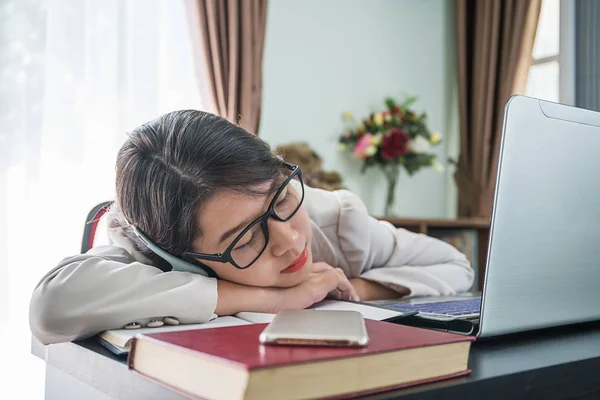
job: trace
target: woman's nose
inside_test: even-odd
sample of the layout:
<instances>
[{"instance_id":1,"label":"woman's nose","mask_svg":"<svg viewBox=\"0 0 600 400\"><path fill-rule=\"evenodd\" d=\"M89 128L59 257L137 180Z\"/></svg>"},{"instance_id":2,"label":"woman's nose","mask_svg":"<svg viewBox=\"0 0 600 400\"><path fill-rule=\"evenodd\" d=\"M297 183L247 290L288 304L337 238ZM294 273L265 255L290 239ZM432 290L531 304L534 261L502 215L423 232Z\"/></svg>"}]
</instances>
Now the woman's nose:
<instances>
[{"instance_id":1,"label":"woman's nose","mask_svg":"<svg viewBox=\"0 0 600 400\"><path fill-rule=\"evenodd\" d=\"M296 246L299 236L298 231L294 229L289 221L285 222L278 221L274 219L270 219L268 223L269 233L269 240L272 254L278 257L284 254L288 251Z\"/></svg>"}]
</instances>

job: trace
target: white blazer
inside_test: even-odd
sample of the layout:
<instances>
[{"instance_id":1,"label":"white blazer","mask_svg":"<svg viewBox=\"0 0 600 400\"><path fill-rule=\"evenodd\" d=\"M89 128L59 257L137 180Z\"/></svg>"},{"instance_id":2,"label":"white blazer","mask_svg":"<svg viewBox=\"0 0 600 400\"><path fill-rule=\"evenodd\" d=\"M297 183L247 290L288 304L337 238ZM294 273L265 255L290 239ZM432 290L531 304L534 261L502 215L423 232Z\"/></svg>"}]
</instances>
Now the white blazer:
<instances>
[{"instance_id":1,"label":"white blazer","mask_svg":"<svg viewBox=\"0 0 600 400\"><path fill-rule=\"evenodd\" d=\"M108 329L120 328L133 321L144 323L152 319L170 316L177 318L182 323L202 323L214 318L217 299L217 279L185 272L165 272L152 265L151 261L139 252L117 223L115 216L107 212L109 238L111 245L95 247L86 253L65 259L43 277L33 293L30 305L30 327L36 338L45 344L82 339ZM474 273L466 257L452 246L440 240L394 227L390 224L369 216L365 206L357 196L346 190L331 192L306 187L305 204L312 223L312 251L314 261L323 261L344 271L349 278L359 277L377 282L391 289L402 287L410 289L410 296L437 295L449 295L468 290L473 282Z\"/></svg>"}]
</instances>

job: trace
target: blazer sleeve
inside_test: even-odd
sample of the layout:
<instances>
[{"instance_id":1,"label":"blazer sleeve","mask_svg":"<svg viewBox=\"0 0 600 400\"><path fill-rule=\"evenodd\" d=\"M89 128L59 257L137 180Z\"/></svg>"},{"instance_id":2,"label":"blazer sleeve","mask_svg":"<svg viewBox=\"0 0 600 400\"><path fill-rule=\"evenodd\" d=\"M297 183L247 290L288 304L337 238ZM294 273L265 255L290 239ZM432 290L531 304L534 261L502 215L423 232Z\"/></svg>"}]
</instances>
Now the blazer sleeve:
<instances>
[{"instance_id":1,"label":"blazer sleeve","mask_svg":"<svg viewBox=\"0 0 600 400\"><path fill-rule=\"evenodd\" d=\"M337 195L340 205L338 232L342 253L346 259L352 277L359 277L377 282L393 290L402 291L401 287L410 289L410 296L438 295L450 295L466 291L473 285L474 272L466 256L452 246L440 240L421 234L417 234L404 229L399 229L387 222L377 220L369 215L363 202L355 195L348 191L337 191Z\"/></svg>"},{"instance_id":2,"label":"blazer sleeve","mask_svg":"<svg viewBox=\"0 0 600 400\"><path fill-rule=\"evenodd\" d=\"M169 316L175 317L182 323L203 323L215 317L214 312L217 301L217 284L215 279L184 272L164 272L155 267L135 261L125 249L115 246L99 246L84 254L65 259L39 282L32 295L29 318L32 332L37 339L46 344L82 339L108 329L121 328L132 321L147 321L151 319Z\"/></svg>"}]
</instances>

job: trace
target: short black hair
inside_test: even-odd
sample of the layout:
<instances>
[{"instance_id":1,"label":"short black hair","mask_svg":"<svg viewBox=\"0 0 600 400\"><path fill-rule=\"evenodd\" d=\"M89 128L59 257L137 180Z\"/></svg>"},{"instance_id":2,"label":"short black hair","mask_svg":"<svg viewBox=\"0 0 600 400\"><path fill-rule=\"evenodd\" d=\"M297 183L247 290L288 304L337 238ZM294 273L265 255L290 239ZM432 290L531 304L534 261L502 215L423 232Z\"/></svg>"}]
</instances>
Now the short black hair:
<instances>
[{"instance_id":1,"label":"short black hair","mask_svg":"<svg viewBox=\"0 0 600 400\"><path fill-rule=\"evenodd\" d=\"M196 213L207 200L221 187L252 193L257 193L253 188L266 182L283 177L284 168L282 160L273 154L269 145L261 139L223 118L210 113L194 110L182 110L168 113L133 130L118 153L116 165L116 207L128 223L137 227L159 246L174 256L179 256L189 250L194 239L201 234L197 225ZM127 236L135 241L137 248L163 270L171 270L170 266L150 250L126 227Z\"/></svg>"}]
</instances>

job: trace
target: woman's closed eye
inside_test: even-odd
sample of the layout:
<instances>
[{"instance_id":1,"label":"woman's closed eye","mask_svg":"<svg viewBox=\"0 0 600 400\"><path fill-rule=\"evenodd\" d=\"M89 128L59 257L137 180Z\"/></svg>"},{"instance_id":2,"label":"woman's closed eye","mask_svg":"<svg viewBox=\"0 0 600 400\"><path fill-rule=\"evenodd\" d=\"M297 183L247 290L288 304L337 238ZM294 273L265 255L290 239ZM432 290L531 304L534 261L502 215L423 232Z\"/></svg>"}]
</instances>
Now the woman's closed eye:
<instances>
[{"instance_id":1,"label":"woman's closed eye","mask_svg":"<svg viewBox=\"0 0 600 400\"><path fill-rule=\"evenodd\" d=\"M297 203L297 197L293 189L289 189L287 190L286 190L285 194L280 195L280 198L275 205L275 207L276 211L281 210L285 210L290 207L294 207Z\"/></svg>"},{"instance_id":2,"label":"woman's closed eye","mask_svg":"<svg viewBox=\"0 0 600 400\"><path fill-rule=\"evenodd\" d=\"M233 249L233 251L240 251L252 246L258 239L258 235L260 234L259 229L255 228L245 234L236 244L236 245Z\"/></svg>"},{"instance_id":3,"label":"woman's closed eye","mask_svg":"<svg viewBox=\"0 0 600 400\"><path fill-rule=\"evenodd\" d=\"M255 224L249 231L245 233L243 237L238 240L232 251L237 252L252 248L257 249L264 245L264 235L259 224ZM286 188L278 197L274 206L275 212L279 215L285 215L292 209L297 205L297 199L293 188Z\"/></svg>"},{"instance_id":4,"label":"woman's closed eye","mask_svg":"<svg viewBox=\"0 0 600 400\"><path fill-rule=\"evenodd\" d=\"M246 242L247 243L240 243L241 241L237 243L233 250L234 251L239 251L244 249L250 246L251 241L252 239L251 240Z\"/></svg>"},{"instance_id":5,"label":"woman's closed eye","mask_svg":"<svg viewBox=\"0 0 600 400\"><path fill-rule=\"evenodd\" d=\"M275 205L276 206L278 206L289 200L288 197L289 191L287 188L283 191L285 192L280 193L280 194Z\"/></svg>"}]
</instances>

